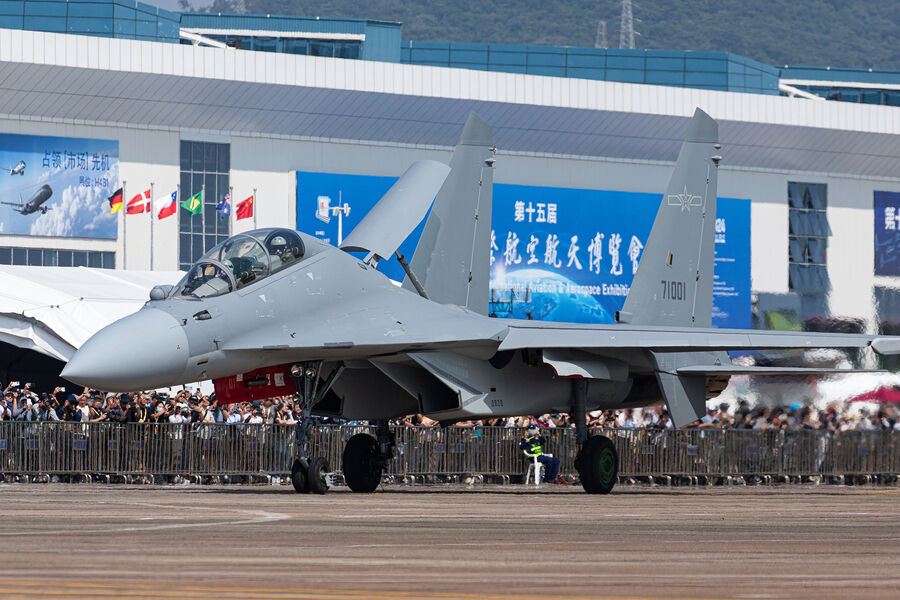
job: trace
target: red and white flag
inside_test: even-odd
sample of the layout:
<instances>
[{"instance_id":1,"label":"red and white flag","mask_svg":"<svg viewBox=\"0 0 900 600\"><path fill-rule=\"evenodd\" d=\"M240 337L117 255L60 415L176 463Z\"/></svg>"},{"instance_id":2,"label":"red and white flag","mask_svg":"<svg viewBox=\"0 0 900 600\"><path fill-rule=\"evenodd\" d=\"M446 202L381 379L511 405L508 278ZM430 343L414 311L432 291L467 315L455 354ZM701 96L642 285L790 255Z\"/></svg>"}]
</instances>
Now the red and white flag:
<instances>
[{"instance_id":1,"label":"red and white flag","mask_svg":"<svg viewBox=\"0 0 900 600\"><path fill-rule=\"evenodd\" d=\"M146 212L150 212L150 202L151 190L149 189L144 192L136 195L127 203L126 210L126 214L130 215L133 214L140 214Z\"/></svg>"},{"instance_id":2,"label":"red and white flag","mask_svg":"<svg viewBox=\"0 0 900 600\"><path fill-rule=\"evenodd\" d=\"M158 214L158 219L163 219L176 213L178 206L178 193L177 190L170 194L154 199L154 207Z\"/></svg>"}]
</instances>

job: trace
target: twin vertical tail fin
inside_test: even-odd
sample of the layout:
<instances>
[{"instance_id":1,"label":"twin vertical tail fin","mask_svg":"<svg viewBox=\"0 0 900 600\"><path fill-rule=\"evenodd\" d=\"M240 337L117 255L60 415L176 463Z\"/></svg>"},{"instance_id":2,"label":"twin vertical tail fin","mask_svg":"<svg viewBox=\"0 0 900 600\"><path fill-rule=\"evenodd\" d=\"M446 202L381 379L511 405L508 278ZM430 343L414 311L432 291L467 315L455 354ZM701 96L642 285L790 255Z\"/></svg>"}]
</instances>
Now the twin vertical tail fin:
<instances>
[{"instance_id":1,"label":"twin vertical tail fin","mask_svg":"<svg viewBox=\"0 0 900 600\"><path fill-rule=\"evenodd\" d=\"M410 265L429 298L437 302L457 304L483 314L488 312L490 265L490 237L492 210L493 140L491 127L475 113L470 113L464 126L450 163L451 171L435 199ZM415 285L407 277L402 286L413 291Z\"/></svg>"},{"instance_id":2,"label":"twin vertical tail fin","mask_svg":"<svg viewBox=\"0 0 900 600\"><path fill-rule=\"evenodd\" d=\"M672 175L663 197L631 287L622 310L616 315L619 322L640 325L703 327L711 327L717 182L718 149L718 124L708 114L698 108L691 120Z\"/></svg>"}]
</instances>

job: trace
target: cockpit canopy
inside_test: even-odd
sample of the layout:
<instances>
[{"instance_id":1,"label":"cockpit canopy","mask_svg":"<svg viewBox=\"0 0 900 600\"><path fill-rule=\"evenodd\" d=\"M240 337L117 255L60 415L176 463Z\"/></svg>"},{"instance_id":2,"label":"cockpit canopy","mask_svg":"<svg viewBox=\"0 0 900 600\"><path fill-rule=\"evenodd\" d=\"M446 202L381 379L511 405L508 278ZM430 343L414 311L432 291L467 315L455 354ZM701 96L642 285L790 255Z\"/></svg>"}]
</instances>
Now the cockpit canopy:
<instances>
[{"instance_id":1,"label":"cockpit canopy","mask_svg":"<svg viewBox=\"0 0 900 600\"><path fill-rule=\"evenodd\" d=\"M222 295L256 282L293 264L304 256L305 248L302 239L296 231L279 228L265 228L234 235L210 250L195 264L173 290L172 296L185 296L203 298Z\"/></svg>"}]
</instances>

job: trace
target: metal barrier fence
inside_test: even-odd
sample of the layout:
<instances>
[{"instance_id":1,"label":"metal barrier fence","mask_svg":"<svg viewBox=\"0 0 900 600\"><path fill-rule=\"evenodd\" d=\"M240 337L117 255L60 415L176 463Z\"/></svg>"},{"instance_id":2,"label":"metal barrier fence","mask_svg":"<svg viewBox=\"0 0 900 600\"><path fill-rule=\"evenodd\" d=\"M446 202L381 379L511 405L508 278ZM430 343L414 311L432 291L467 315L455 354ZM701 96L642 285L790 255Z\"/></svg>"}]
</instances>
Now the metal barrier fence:
<instances>
[{"instance_id":1,"label":"metal barrier fence","mask_svg":"<svg viewBox=\"0 0 900 600\"><path fill-rule=\"evenodd\" d=\"M290 470L294 454L294 427L285 425L175 425L0 422L0 474L243 475L286 475ZM857 475L891 476L900 474L900 433L887 431L859 431L832 433L819 431L669 430L603 430L615 443L620 456L620 477L679 476L687 477ZM388 474L399 476L438 475L474 475L520 477L528 466L518 445L525 431L517 428L469 427L429 428L395 427L399 458L391 462ZM326 457L332 468L339 470L344 443L355 433L371 430L367 427L331 426L315 428L311 454ZM574 473L573 461L576 453L575 432L570 429L543 430L549 444L546 450L561 459L561 473Z\"/></svg>"}]
</instances>

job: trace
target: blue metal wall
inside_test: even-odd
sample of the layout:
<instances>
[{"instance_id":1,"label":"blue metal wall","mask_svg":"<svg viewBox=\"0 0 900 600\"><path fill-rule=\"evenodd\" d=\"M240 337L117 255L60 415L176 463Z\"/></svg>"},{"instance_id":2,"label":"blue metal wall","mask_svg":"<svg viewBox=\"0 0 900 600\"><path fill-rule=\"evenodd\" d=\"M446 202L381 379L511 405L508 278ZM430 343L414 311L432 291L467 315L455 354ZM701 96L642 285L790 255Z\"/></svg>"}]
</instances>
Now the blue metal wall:
<instances>
[{"instance_id":1,"label":"blue metal wall","mask_svg":"<svg viewBox=\"0 0 900 600\"><path fill-rule=\"evenodd\" d=\"M424 42L404 40L401 49L401 62L413 64L454 67L527 74L673 86L778 95L778 69L730 53L650 50L597 49L592 48L439 42Z\"/></svg>"},{"instance_id":2,"label":"blue metal wall","mask_svg":"<svg viewBox=\"0 0 900 600\"><path fill-rule=\"evenodd\" d=\"M180 15L148 4L126 0L0 0L0 28L83 34L95 36L174 42L179 40Z\"/></svg>"}]
</instances>

